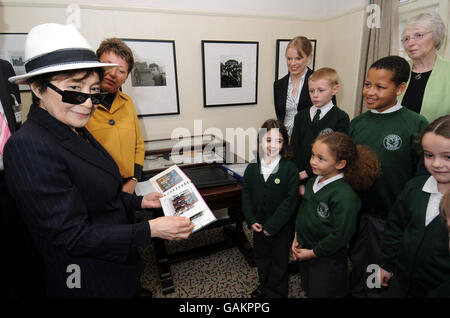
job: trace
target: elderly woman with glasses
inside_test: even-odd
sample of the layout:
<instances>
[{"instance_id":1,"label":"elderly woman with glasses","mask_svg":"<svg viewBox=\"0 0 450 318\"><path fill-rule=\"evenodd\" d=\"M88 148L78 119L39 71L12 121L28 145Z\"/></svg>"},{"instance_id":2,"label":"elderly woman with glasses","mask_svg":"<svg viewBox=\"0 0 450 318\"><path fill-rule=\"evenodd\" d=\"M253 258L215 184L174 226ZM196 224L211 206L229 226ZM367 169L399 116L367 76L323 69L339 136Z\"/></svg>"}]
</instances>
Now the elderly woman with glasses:
<instances>
[{"instance_id":1,"label":"elderly woman with glasses","mask_svg":"<svg viewBox=\"0 0 450 318\"><path fill-rule=\"evenodd\" d=\"M402 35L402 40L403 46L406 52L411 59L410 63L412 70L407 89L404 94L399 97L402 105L412 110L425 116L430 122L439 117L450 113L450 61L442 59L437 53L445 41L446 35L446 27L438 13L434 12L420 14L410 19L406 25Z\"/></svg>"},{"instance_id":2,"label":"elderly woman with glasses","mask_svg":"<svg viewBox=\"0 0 450 318\"><path fill-rule=\"evenodd\" d=\"M9 190L17 203L19 212L40 252L43 257L48 297L83 297L120 298L137 296L140 290L140 277L144 266L136 248L150 244L151 238L178 239L187 238L194 228L191 221L182 217L162 217L139 223L132 224L132 214L138 209L160 207L160 194L154 193L138 196L122 191L122 179L117 165L111 156L84 127L103 98L100 88L104 70L118 65L109 63L100 63L88 43L73 25L62 25L50 23L36 26L28 33L25 49L25 74L8 78L13 83L30 85L33 101L25 125L6 142L4 154L5 175Z\"/></svg>"}]
</instances>

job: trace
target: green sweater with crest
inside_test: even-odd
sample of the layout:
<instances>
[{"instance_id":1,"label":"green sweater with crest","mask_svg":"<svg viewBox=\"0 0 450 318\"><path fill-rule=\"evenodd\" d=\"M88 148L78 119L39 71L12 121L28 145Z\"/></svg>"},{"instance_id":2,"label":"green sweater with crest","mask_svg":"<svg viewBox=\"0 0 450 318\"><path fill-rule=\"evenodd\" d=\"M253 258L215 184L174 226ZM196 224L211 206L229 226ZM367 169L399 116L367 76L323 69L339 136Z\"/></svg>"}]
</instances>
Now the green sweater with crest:
<instances>
[{"instance_id":1,"label":"green sweater with crest","mask_svg":"<svg viewBox=\"0 0 450 318\"><path fill-rule=\"evenodd\" d=\"M389 216L382 238L382 258L381 267L397 276L406 290L408 297L450 297L450 257L448 232L442 219L438 216L425 226L426 211L430 195L422 189L429 176L419 176L408 182L396 201Z\"/></svg>"},{"instance_id":2,"label":"green sweater with crest","mask_svg":"<svg viewBox=\"0 0 450 318\"><path fill-rule=\"evenodd\" d=\"M314 194L313 189L313 185L317 177L312 177L307 183L303 199L297 214L296 223L296 230L297 240L302 247L308 249L312 249L317 257L344 258L348 255L348 244L356 229L357 217L361 202L358 196L347 182L342 178L334 181L326 185Z\"/></svg>"},{"instance_id":3,"label":"green sweater with crest","mask_svg":"<svg viewBox=\"0 0 450 318\"><path fill-rule=\"evenodd\" d=\"M249 164L245 171L242 182L242 210L249 227L256 222L262 224L263 228L272 235L276 235L281 229L285 225L292 219L298 206L299 197L298 193L299 189L299 185L298 170L293 162L282 158L274 171L268 178L266 183L261 172L260 162Z\"/></svg>"},{"instance_id":4,"label":"green sweater with crest","mask_svg":"<svg viewBox=\"0 0 450 318\"><path fill-rule=\"evenodd\" d=\"M362 213L381 218L386 219L391 208L394 202L406 183L416 174L417 167L421 159L419 136L428 123L424 117L404 107L391 113L385 113L379 114L368 111L354 118L350 123L348 132L350 136L356 144L366 145L376 153L380 162L382 171L380 176L369 190L359 193L362 201Z\"/></svg>"}]
</instances>

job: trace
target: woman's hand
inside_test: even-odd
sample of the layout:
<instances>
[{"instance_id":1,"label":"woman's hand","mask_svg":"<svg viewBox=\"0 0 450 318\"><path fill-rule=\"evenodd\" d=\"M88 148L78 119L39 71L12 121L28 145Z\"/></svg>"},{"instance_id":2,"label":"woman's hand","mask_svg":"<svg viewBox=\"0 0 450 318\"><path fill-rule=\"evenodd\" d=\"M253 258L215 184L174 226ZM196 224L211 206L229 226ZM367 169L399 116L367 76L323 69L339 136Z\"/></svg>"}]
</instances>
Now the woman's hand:
<instances>
[{"instance_id":1,"label":"woman's hand","mask_svg":"<svg viewBox=\"0 0 450 318\"><path fill-rule=\"evenodd\" d=\"M150 220L149 223L151 231L151 236L169 240L176 240L187 239L190 235L195 225L187 218L179 216L165 216L163 217L159 217L155 219Z\"/></svg>"},{"instance_id":2,"label":"woman's hand","mask_svg":"<svg viewBox=\"0 0 450 318\"><path fill-rule=\"evenodd\" d=\"M164 196L163 194L156 192L151 192L153 193L149 193L143 197L141 205L142 208L160 208L161 206L159 199Z\"/></svg>"},{"instance_id":3,"label":"woman's hand","mask_svg":"<svg viewBox=\"0 0 450 318\"><path fill-rule=\"evenodd\" d=\"M122 191L132 194L134 193L137 182L136 180L130 179L123 185Z\"/></svg>"}]
</instances>

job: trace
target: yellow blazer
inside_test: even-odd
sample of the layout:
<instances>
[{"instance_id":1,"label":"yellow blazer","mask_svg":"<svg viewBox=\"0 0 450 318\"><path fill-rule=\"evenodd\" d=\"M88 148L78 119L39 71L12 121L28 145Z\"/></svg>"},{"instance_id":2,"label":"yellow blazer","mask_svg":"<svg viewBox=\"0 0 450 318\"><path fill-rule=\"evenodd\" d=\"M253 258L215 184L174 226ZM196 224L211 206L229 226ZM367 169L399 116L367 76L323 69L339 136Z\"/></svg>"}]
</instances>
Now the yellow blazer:
<instances>
[{"instance_id":1,"label":"yellow blazer","mask_svg":"<svg viewBox=\"0 0 450 318\"><path fill-rule=\"evenodd\" d=\"M99 142L110 154L118 165L122 178L126 178L134 176L134 164L144 165L145 148L134 104L131 98L122 92L118 91L112 104L110 111L102 105L99 105L90 119L86 127Z\"/></svg>"}]
</instances>

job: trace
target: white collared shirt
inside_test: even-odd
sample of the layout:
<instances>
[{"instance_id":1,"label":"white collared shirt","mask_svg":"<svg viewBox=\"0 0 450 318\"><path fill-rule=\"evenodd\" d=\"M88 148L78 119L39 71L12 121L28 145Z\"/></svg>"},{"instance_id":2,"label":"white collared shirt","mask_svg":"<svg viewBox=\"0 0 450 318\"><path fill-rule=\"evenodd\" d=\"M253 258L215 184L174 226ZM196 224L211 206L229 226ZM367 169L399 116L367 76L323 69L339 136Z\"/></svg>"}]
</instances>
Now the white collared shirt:
<instances>
[{"instance_id":1,"label":"white collared shirt","mask_svg":"<svg viewBox=\"0 0 450 318\"><path fill-rule=\"evenodd\" d=\"M397 104L395 106L391 107L386 110L382 112L380 112L374 109L371 109L371 112L377 114L385 114L394 112L399 110L402 109L403 106L397 100Z\"/></svg>"},{"instance_id":2,"label":"white collared shirt","mask_svg":"<svg viewBox=\"0 0 450 318\"><path fill-rule=\"evenodd\" d=\"M319 116L319 119L321 119L331 110L334 105L332 101L329 102L329 103L321 107L317 107L313 105L310 109L310 117L312 122L315 115L317 110L320 109L321 112Z\"/></svg>"},{"instance_id":3,"label":"white collared shirt","mask_svg":"<svg viewBox=\"0 0 450 318\"><path fill-rule=\"evenodd\" d=\"M316 193L324 187L329 184L344 177L344 173L340 173L324 181L319 183L319 181L324 177L320 176L317 176L312 188L313 192Z\"/></svg>"},{"instance_id":4,"label":"white collared shirt","mask_svg":"<svg viewBox=\"0 0 450 318\"><path fill-rule=\"evenodd\" d=\"M429 200L427 206L425 221L425 227L432 222L434 218L439 215L439 206L443 196L443 194L439 192L438 187L437 180L432 176L430 176L424 185L422 191L430 194Z\"/></svg>"},{"instance_id":5,"label":"white collared shirt","mask_svg":"<svg viewBox=\"0 0 450 318\"><path fill-rule=\"evenodd\" d=\"M293 85L290 75L289 80L287 96L286 103L286 109L284 123L288 131L289 136L291 135L294 123L295 117L298 111L298 105L301 92L304 84L305 78L307 72L306 70L300 81L299 88L295 97L295 99L292 95L293 89Z\"/></svg>"},{"instance_id":6,"label":"white collared shirt","mask_svg":"<svg viewBox=\"0 0 450 318\"><path fill-rule=\"evenodd\" d=\"M261 172L265 181L267 182L268 177L269 177L277 166L282 156L278 155L275 160L270 163L271 164L266 164L264 158L261 159Z\"/></svg>"}]
</instances>

